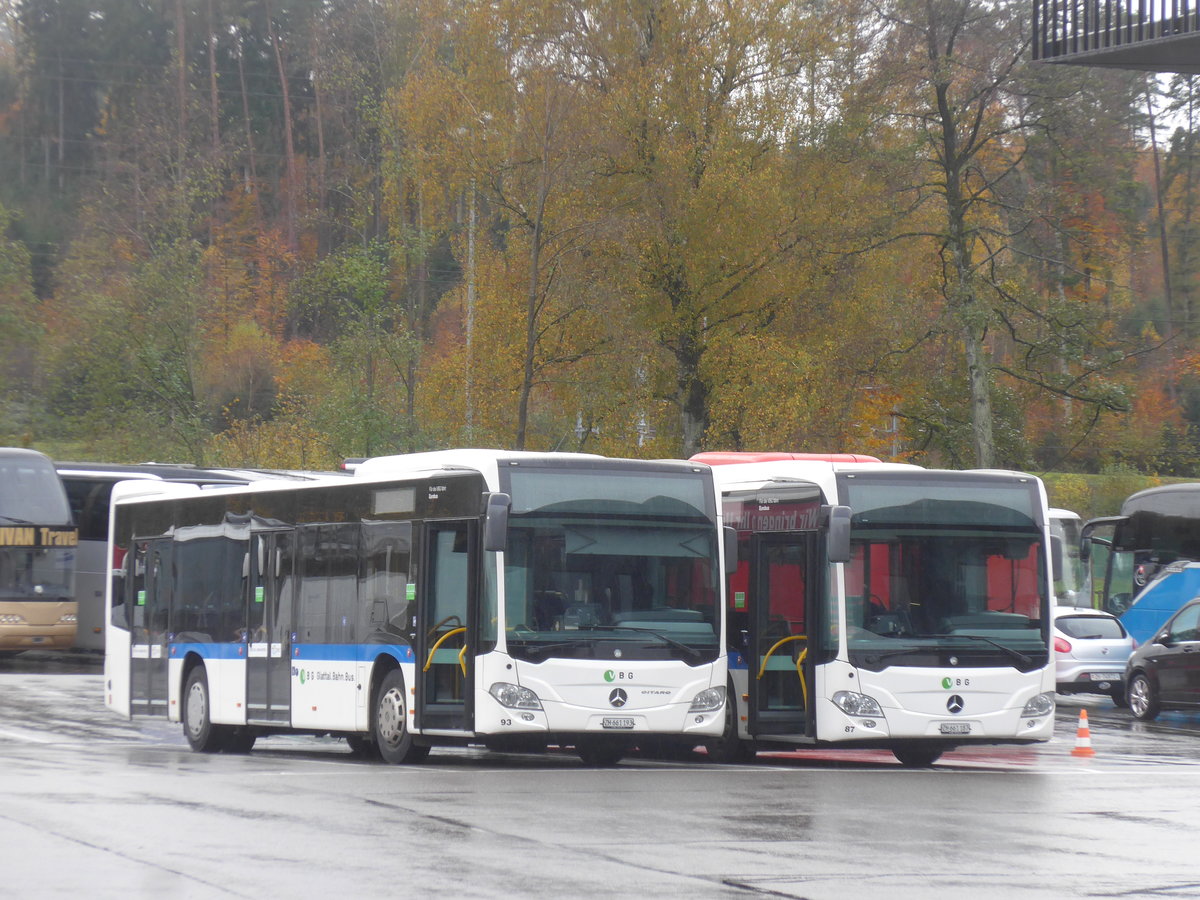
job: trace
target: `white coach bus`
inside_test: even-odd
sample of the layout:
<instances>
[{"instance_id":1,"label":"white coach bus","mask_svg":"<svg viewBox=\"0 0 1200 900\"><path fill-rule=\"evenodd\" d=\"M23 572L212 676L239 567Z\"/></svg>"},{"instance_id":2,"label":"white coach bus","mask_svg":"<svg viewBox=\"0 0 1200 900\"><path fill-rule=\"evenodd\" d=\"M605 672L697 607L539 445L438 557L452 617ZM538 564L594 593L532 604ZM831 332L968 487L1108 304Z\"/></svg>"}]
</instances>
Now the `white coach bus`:
<instances>
[{"instance_id":1,"label":"white coach bus","mask_svg":"<svg viewBox=\"0 0 1200 900\"><path fill-rule=\"evenodd\" d=\"M929 470L844 454L801 460L802 454L712 453L692 458L713 464L724 504L724 523L737 529L740 561L727 586L732 704L726 736L707 745L711 756L730 761L757 748L831 745L890 749L904 765L929 766L946 750L961 746L1046 741L1053 732L1055 677L1050 647L1051 561L1046 495L1039 478L1014 472Z\"/></svg>"},{"instance_id":2,"label":"white coach bus","mask_svg":"<svg viewBox=\"0 0 1200 900\"><path fill-rule=\"evenodd\" d=\"M258 735L285 732L344 735L355 750L398 763L422 759L432 745L481 742L501 750L571 745L588 764L613 764L640 740L672 736L700 743L723 732L727 677L722 596L724 545L712 473L706 465L677 461L614 460L590 455L461 450L378 458L361 463L352 478L214 488L146 481L121 483L113 489L112 558L120 561L107 597L106 703L122 715L159 715L178 722L196 751L248 751Z\"/></svg>"}]
</instances>

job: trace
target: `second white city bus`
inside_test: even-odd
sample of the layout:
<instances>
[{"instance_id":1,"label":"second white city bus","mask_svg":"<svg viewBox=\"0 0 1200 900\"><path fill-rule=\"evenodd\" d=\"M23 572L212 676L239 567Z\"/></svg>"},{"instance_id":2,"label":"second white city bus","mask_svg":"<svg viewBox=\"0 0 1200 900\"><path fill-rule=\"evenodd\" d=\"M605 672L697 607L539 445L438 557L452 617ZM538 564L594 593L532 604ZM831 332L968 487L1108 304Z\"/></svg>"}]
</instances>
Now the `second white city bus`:
<instances>
[{"instance_id":1,"label":"second white city bus","mask_svg":"<svg viewBox=\"0 0 1200 900\"><path fill-rule=\"evenodd\" d=\"M755 747L828 745L887 748L905 765L930 766L946 750L968 745L1047 741L1053 732L1055 679L1050 647L1051 559L1045 490L1037 477L1002 471L939 471L842 455L826 459L780 459L784 454L699 454L694 460L712 462L723 498L725 524L737 529L740 560L727 589L732 703L726 736L707 745L711 756L729 761L751 753Z\"/></svg>"},{"instance_id":2,"label":"second white city bus","mask_svg":"<svg viewBox=\"0 0 1200 900\"><path fill-rule=\"evenodd\" d=\"M106 704L123 715L161 715L180 723L196 751L248 751L258 736L288 731L345 736L356 750L399 763L422 759L432 745L481 742L500 750L572 745L587 764L613 764L640 740L687 737L696 744L723 733L728 665L723 648L723 539L711 469L683 461L613 460L595 456L462 450L371 459L359 465L354 476L303 483L260 482L229 489L154 482L122 482L113 489L112 559L121 561L107 599Z\"/></svg>"}]
</instances>

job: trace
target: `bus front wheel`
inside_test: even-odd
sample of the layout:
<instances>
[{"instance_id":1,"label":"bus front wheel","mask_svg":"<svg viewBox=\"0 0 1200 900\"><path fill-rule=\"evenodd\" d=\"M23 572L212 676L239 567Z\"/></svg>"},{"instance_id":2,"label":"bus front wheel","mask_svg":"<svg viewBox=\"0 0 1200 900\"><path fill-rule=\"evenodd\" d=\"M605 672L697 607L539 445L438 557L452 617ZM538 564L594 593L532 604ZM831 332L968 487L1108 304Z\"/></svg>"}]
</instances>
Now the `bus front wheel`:
<instances>
[{"instance_id":1,"label":"bus front wheel","mask_svg":"<svg viewBox=\"0 0 1200 900\"><path fill-rule=\"evenodd\" d=\"M600 738L582 739L576 746L576 751L584 765L591 767L609 767L617 765L624 756L628 748L624 743Z\"/></svg>"},{"instance_id":2,"label":"bus front wheel","mask_svg":"<svg viewBox=\"0 0 1200 900\"><path fill-rule=\"evenodd\" d=\"M912 746L898 746L892 748L894 755L900 763L906 767L922 768L931 766L943 755L943 749L935 746L914 745Z\"/></svg>"},{"instance_id":3,"label":"bus front wheel","mask_svg":"<svg viewBox=\"0 0 1200 900\"><path fill-rule=\"evenodd\" d=\"M401 764L419 761L427 756L429 748L416 745L408 725L407 697L401 669L392 669L384 678L379 688L376 700L373 728L376 748L381 758L389 764Z\"/></svg>"},{"instance_id":4,"label":"bus front wheel","mask_svg":"<svg viewBox=\"0 0 1200 900\"><path fill-rule=\"evenodd\" d=\"M756 758L756 748L752 742L741 740L738 735L737 714L737 698L731 681L727 690L724 727L721 737L708 740L704 745L707 754L712 761L720 763L751 762Z\"/></svg>"},{"instance_id":5,"label":"bus front wheel","mask_svg":"<svg viewBox=\"0 0 1200 900\"><path fill-rule=\"evenodd\" d=\"M183 706L183 730L189 744L194 751L208 753L218 752L225 746L225 730L212 724L210 715L211 705L205 667L198 665L191 670L186 681Z\"/></svg>"}]
</instances>

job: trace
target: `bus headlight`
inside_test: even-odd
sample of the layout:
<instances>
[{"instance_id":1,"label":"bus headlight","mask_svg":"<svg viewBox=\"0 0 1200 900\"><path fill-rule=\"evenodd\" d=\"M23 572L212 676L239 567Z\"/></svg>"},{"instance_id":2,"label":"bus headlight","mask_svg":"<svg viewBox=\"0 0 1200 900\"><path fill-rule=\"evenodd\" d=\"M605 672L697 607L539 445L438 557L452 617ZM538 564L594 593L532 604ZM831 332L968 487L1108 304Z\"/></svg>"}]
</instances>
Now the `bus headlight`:
<instances>
[{"instance_id":1,"label":"bus headlight","mask_svg":"<svg viewBox=\"0 0 1200 900\"><path fill-rule=\"evenodd\" d=\"M864 694L848 691L838 691L833 695L832 700L839 709L848 715L860 717L866 716L883 718L882 708L874 698Z\"/></svg>"},{"instance_id":2,"label":"bus headlight","mask_svg":"<svg viewBox=\"0 0 1200 900\"><path fill-rule=\"evenodd\" d=\"M17 614L4 614L0 616L0 624L7 625L19 625L26 624L26 620L21 616Z\"/></svg>"},{"instance_id":3,"label":"bus headlight","mask_svg":"<svg viewBox=\"0 0 1200 900\"><path fill-rule=\"evenodd\" d=\"M60 619L60 624L77 624L77 614L69 613L61 616Z\"/></svg>"},{"instance_id":4,"label":"bus headlight","mask_svg":"<svg viewBox=\"0 0 1200 900\"><path fill-rule=\"evenodd\" d=\"M723 685L700 691L691 702L688 713L714 712L722 708L726 698L726 689Z\"/></svg>"},{"instance_id":5,"label":"bus headlight","mask_svg":"<svg viewBox=\"0 0 1200 900\"><path fill-rule=\"evenodd\" d=\"M1039 694L1032 698L1025 706L1020 717L1038 717L1054 714L1055 706L1054 694L1048 692Z\"/></svg>"},{"instance_id":6,"label":"bus headlight","mask_svg":"<svg viewBox=\"0 0 1200 900\"><path fill-rule=\"evenodd\" d=\"M538 696L530 689L509 683L498 682L493 684L489 689L489 693L503 706L514 709L543 709Z\"/></svg>"}]
</instances>

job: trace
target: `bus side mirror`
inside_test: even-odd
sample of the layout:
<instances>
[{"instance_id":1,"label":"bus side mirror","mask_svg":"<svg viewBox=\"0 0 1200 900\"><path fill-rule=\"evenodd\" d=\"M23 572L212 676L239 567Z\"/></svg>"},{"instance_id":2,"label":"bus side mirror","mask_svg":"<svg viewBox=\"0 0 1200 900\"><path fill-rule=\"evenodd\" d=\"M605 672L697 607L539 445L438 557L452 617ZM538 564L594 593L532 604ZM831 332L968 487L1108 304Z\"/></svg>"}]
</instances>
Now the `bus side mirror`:
<instances>
[{"instance_id":1,"label":"bus side mirror","mask_svg":"<svg viewBox=\"0 0 1200 900\"><path fill-rule=\"evenodd\" d=\"M507 541L508 518L511 505L511 497L504 493L486 493L485 498L485 507L483 531L483 550L491 552L499 552L504 550Z\"/></svg>"},{"instance_id":2,"label":"bus side mirror","mask_svg":"<svg viewBox=\"0 0 1200 900\"><path fill-rule=\"evenodd\" d=\"M1051 536L1051 554L1052 572L1053 580L1057 582L1062 580L1064 568L1064 551L1063 542L1061 538L1057 536Z\"/></svg>"},{"instance_id":3,"label":"bus side mirror","mask_svg":"<svg viewBox=\"0 0 1200 900\"><path fill-rule=\"evenodd\" d=\"M730 526L723 526L723 549L725 569L727 576L733 574L738 569L738 541L736 529Z\"/></svg>"},{"instance_id":4,"label":"bus side mirror","mask_svg":"<svg viewBox=\"0 0 1200 900\"><path fill-rule=\"evenodd\" d=\"M845 506L829 506L828 529L826 539L827 557L830 562L838 562L845 563L850 561L851 557L850 539L851 509Z\"/></svg>"}]
</instances>

